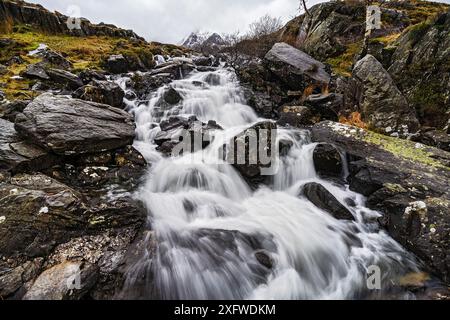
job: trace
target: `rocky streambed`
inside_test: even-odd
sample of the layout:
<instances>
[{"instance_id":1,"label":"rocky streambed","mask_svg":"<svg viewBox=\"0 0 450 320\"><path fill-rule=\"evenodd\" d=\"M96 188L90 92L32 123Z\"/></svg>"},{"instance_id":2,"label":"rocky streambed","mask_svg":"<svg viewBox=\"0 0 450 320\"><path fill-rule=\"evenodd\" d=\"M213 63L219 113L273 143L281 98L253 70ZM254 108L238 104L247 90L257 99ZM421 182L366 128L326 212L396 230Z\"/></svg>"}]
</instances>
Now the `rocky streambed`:
<instances>
[{"instance_id":1,"label":"rocky streambed","mask_svg":"<svg viewBox=\"0 0 450 320\"><path fill-rule=\"evenodd\" d=\"M90 71L75 75L38 66L26 72L54 88L27 103L6 103L0 125L0 297L7 299L215 298L219 299L408 298L448 298L449 268L448 256L450 155L446 151L336 122L345 97L330 83L331 77L327 67L304 53L285 44L277 44L256 69L238 72L239 78L214 58L177 58L161 63L149 71L112 76ZM376 107L374 122L390 126L401 136L417 125L398 90L375 58L368 56L357 64L357 81L367 93L378 86L401 107L402 114L388 115L374 101L380 97L366 95L361 98L366 108ZM262 175L263 165L217 163L215 151L261 129L278 131L275 146L280 152L280 169L270 177ZM187 154L174 159L170 154L180 142L180 130L213 137L185 163ZM368 268L373 265L381 267L382 290L371 291L366 284ZM121 57L113 57L110 62L114 70L128 71ZM368 79L364 70L374 70L379 82ZM301 101L305 89L313 93ZM265 85L274 89L263 92Z\"/></svg>"}]
</instances>

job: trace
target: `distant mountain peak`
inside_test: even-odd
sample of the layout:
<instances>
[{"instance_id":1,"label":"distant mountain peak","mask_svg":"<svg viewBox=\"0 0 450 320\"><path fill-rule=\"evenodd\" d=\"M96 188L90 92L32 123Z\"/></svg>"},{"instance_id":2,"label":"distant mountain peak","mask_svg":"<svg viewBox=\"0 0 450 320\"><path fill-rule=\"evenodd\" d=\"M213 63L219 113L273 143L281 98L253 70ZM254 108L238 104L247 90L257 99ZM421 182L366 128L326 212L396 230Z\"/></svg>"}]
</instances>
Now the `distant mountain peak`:
<instances>
[{"instance_id":1,"label":"distant mountain peak","mask_svg":"<svg viewBox=\"0 0 450 320\"><path fill-rule=\"evenodd\" d=\"M218 50L229 44L224 38L224 37L215 32L213 33L209 32L197 31L192 33L180 43L181 45L188 48L196 50L201 50L206 48L213 50Z\"/></svg>"}]
</instances>

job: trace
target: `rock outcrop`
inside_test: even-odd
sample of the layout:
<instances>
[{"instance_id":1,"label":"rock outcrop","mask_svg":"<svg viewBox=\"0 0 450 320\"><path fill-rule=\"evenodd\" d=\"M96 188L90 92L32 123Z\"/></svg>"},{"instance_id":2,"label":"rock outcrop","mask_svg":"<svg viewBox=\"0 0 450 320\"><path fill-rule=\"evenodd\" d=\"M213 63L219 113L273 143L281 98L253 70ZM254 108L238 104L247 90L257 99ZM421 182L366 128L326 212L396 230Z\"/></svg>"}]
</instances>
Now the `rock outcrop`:
<instances>
[{"instance_id":1,"label":"rock outcrop","mask_svg":"<svg viewBox=\"0 0 450 320\"><path fill-rule=\"evenodd\" d=\"M450 179L450 153L420 144L378 134L354 127L330 122L324 122L313 126L312 133L314 141L332 143L346 152L349 162L349 175L348 179L351 189L368 197L367 203L370 208L382 211L384 215L380 222L387 230L391 236L423 260L430 270L450 284L450 265L448 259L448 252L450 248L450 194L448 186Z\"/></svg>"},{"instance_id":2,"label":"rock outcrop","mask_svg":"<svg viewBox=\"0 0 450 320\"><path fill-rule=\"evenodd\" d=\"M400 132L413 133L419 129L419 123L416 117L414 108L409 105L407 100L397 87L388 73L378 61L372 55L368 55L356 63L353 72L353 76L359 86L361 86L361 95L359 103L359 108L364 121L367 122L370 127L386 133Z\"/></svg>"},{"instance_id":3,"label":"rock outcrop","mask_svg":"<svg viewBox=\"0 0 450 320\"><path fill-rule=\"evenodd\" d=\"M22 113L16 117L15 129L22 135L42 147L55 153L69 155L104 151L119 148L132 143L134 136L134 124L130 115L122 110L106 105L100 104L48 94L43 94L29 104Z\"/></svg>"},{"instance_id":4,"label":"rock outcrop","mask_svg":"<svg viewBox=\"0 0 450 320\"><path fill-rule=\"evenodd\" d=\"M118 28L115 26L103 23L99 24L92 24L85 18L80 19L80 28L69 28L68 17L57 12L53 13L49 11L40 5L28 3L20 0L0 0L0 27L8 31L13 25L28 24L33 25L37 28L45 32L52 34L68 34L78 36L104 36L125 38L142 39L132 31Z\"/></svg>"},{"instance_id":5,"label":"rock outcrop","mask_svg":"<svg viewBox=\"0 0 450 320\"><path fill-rule=\"evenodd\" d=\"M418 117L422 125L433 127L440 129L444 128L450 117L450 50L450 12L439 14L434 20L424 22L412 27L398 39L392 58L392 63L388 70L399 87L417 111Z\"/></svg>"}]
</instances>

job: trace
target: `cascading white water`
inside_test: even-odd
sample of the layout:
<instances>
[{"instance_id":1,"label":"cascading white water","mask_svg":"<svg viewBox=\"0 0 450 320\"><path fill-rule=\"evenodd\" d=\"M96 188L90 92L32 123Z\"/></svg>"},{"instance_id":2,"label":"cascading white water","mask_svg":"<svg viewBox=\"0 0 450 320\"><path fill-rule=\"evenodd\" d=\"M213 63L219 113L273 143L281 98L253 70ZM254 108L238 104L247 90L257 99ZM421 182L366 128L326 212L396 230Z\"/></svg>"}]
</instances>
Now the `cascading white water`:
<instances>
[{"instance_id":1,"label":"cascading white water","mask_svg":"<svg viewBox=\"0 0 450 320\"><path fill-rule=\"evenodd\" d=\"M278 139L289 140L293 145L288 154L281 158L278 172L272 177L273 184L253 191L231 165L219 162L215 151L232 137L259 120L251 108L245 104L239 85L231 71L221 69L213 72L194 73L187 79L175 81L171 84L183 97L182 103L167 110L160 110L157 106L167 88L160 88L146 105L137 106L128 102L135 116L137 125L137 139L135 145L144 155L152 166L145 184L139 191L138 197L143 200L148 209L150 222L158 243L156 255L143 250L136 262L129 267L123 293L123 297L177 299L347 299L368 297L371 293L366 284L368 266L379 265L385 282L408 271L417 270L414 260L384 232L377 229L374 220L379 214L366 208L364 197L351 191L347 187L319 179L315 172L312 157L315 145L311 143L307 131L294 129L278 129ZM160 130L157 123L173 114L195 115L202 121L214 120L225 129L216 133L214 142L205 150L175 158L163 158L156 150L153 139ZM336 220L328 213L318 208L301 195L301 187L307 182L319 182L353 213L357 221ZM274 260L271 270L258 262L256 252L263 252ZM354 206L346 205L348 198L353 200ZM125 88L124 81L118 82Z\"/></svg>"}]
</instances>

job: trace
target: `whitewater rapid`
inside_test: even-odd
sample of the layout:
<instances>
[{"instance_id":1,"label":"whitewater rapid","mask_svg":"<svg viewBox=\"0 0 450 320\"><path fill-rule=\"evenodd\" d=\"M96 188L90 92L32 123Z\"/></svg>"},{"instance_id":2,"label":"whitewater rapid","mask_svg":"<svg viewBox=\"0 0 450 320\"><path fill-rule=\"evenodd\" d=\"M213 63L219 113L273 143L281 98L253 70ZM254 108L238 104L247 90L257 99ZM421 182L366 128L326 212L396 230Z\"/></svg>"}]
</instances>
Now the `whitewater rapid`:
<instances>
[{"instance_id":1,"label":"whitewater rapid","mask_svg":"<svg viewBox=\"0 0 450 320\"><path fill-rule=\"evenodd\" d=\"M218 161L215 151L241 131L262 120L246 105L243 93L233 72L225 69L209 72L194 72L185 79L174 81L170 84L184 98L179 104L171 107L161 107L161 101L169 86L158 89L147 103L139 105L131 101L126 101L136 120L137 136L135 146L152 165L144 184L136 196L143 201L148 210L149 230L136 260L128 269L122 297L149 299L350 299L367 298L377 293L367 287L367 274L370 266L380 267L383 285L405 273L418 270L414 259L383 231L378 229L377 218L381 215L365 207L365 197L349 190L347 186L320 179L315 172L312 155L315 146L306 130L292 129L278 129L278 139L292 141L292 147L287 155L281 157L278 170L268 185L253 191L232 165ZM172 115L194 115L203 122L214 120L223 127L224 131L217 131L211 145L196 154L165 158L157 150L153 140L160 130L158 123ZM355 221L336 220L328 213L318 208L301 195L302 185L315 181L326 187L355 217ZM256 257L258 252L263 252L265 257L270 257L272 268L264 267ZM120 79L119 83L126 90L126 79Z\"/></svg>"}]
</instances>

